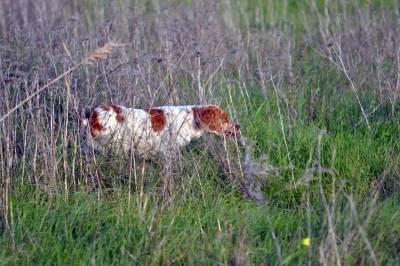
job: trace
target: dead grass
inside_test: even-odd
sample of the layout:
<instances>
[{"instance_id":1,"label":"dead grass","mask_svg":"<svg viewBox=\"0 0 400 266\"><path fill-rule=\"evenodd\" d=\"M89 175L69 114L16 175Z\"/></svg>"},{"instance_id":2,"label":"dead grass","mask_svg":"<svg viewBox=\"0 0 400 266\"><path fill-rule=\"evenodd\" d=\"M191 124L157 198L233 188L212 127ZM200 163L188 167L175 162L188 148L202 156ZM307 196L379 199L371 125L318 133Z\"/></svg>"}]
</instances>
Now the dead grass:
<instances>
[{"instance_id":1,"label":"dead grass","mask_svg":"<svg viewBox=\"0 0 400 266\"><path fill-rule=\"evenodd\" d=\"M368 219L374 216L376 196L384 190L384 185L380 186L369 211L361 212L363 205L345 190L335 164L335 150L330 151L331 165L325 165L322 156L322 132L315 135L316 148L310 145L300 161L296 156L295 137L298 123L320 127L329 115L335 116L341 110L333 110L331 99L341 95L346 98L349 92L357 101L357 109L351 112L352 130L356 131L366 125L373 136L383 121L398 122L400 83L400 38L397 3L392 9L381 7L376 3L365 4L340 1L312 1L296 4L300 15L287 14L292 7L289 1L282 1L282 14L255 1L194 1L190 4L183 1L107 1L101 4L95 1L48 1L13 0L0 3L0 221L0 231L3 226L16 246L14 229L15 213L12 202L20 187L31 186L37 199L46 194L50 204L61 191L66 202L73 192L84 191L96 195L99 202L109 196L110 189L127 188L129 206L137 206L138 217L144 219L157 188L161 188L162 194L172 198L167 207L153 208L166 212L176 204L174 198L187 193L195 182L202 182L202 170L215 163L222 167L209 169L209 174L219 171L247 197L263 204L269 234L272 238L276 263L289 263L291 257L286 252L271 212L275 205L265 193L265 187L273 184L270 177L285 181L281 193L287 193L290 204L296 205L302 197L307 215L307 236L313 239L312 202L321 204L321 235L317 246L309 247L307 261L325 264L345 264L352 252L365 255L368 259L360 261L378 264L385 258L368 234ZM137 108L168 104L173 105L211 103L223 105L236 120L249 125L248 117L261 118L263 122L256 125L271 127L277 121L275 140L267 139L266 132L257 133L257 141L245 136L240 143L214 138L205 140L189 151L171 153L171 157L148 161L131 156L112 161L108 155L89 156L82 152L78 117L83 109L103 102L116 103ZM232 264L251 264L252 233L244 229L237 232L242 241L237 242L230 260ZM277 138L284 149L278 154L280 165L273 164L271 156ZM341 212L335 197L343 197L346 207ZM395 177L399 166L395 162L389 168ZM268 147L260 151L259 143L268 142ZM207 196L202 189L201 196L203 203ZM373 116L378 113L384 114L381 120Z\"/></svg>"}]
</instances>

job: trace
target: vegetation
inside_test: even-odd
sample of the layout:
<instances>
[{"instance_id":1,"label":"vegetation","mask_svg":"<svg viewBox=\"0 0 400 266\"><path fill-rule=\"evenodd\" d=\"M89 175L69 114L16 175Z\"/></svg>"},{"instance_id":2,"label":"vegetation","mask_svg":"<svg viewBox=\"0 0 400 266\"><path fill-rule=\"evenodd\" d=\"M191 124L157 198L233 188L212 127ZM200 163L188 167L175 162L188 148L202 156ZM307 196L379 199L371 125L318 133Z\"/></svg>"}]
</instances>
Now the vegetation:
<instances>
[{"instance_id":1,"label":"vegetation","mask_svg":"<svg viewBox=\"0 0 400 266\"><path fill-rule=\"evenodd\" d=\"M234 265L285 264L375 264L394 265L399 263L400 241L400 120L400 22L398 1L290 1L232 1L137 1L133 0L103 1L90 0L76 1L15 0L0 3L0 152L0 264L230 264ZM82 152L79 118L83 109L104 102L139 107L170 104L220 103L240 125L244 142L206 136L181 152L178 158L145 160L124 154L86 154ZM238 184L250 175L264 194L265 200L256 203ZM174 194L168 199L160 197L160 181L167 176L174 182ZM97 47L108 47L100 58L94 56ZM6 116L12 108L21 104L15 111Z\"/></svg>"}]
</instances>

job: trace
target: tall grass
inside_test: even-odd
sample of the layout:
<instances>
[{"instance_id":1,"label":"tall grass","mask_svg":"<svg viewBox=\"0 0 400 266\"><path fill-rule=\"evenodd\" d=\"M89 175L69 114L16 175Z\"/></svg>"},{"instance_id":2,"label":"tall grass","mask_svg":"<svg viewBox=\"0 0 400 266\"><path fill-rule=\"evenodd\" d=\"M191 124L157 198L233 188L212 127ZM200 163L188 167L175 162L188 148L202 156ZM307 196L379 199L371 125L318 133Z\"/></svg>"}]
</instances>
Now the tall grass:
<instances>
[{"instance_id":1,"label":"tall grass","mask_svg":"<svg viewBox=\"0 0 400 266\"><path fill-rule=\"evenodd\" d=\"M395 1L223 1L43 1L16 0L0 2L0 145L0 261L6 264L63 264L67 263L128 264L295 264L398 264L400 214L399 210L400 142L399 118L400 63L399 4ZM243 143L208 136L170 158L146 160L122 154L88 154L82 152L79 117L82 110L103 102L114 103L140 108L157 105L214 103L222 105L242 125ZM81 64L86 56L113 40L128 44L91 65ZM167 201L161 200L158 193L164 180L171 181L171 198ZM260 199L257 204L247 198ZM311 245L301 244L308 238Z\"/></svg>"}]
</instances>

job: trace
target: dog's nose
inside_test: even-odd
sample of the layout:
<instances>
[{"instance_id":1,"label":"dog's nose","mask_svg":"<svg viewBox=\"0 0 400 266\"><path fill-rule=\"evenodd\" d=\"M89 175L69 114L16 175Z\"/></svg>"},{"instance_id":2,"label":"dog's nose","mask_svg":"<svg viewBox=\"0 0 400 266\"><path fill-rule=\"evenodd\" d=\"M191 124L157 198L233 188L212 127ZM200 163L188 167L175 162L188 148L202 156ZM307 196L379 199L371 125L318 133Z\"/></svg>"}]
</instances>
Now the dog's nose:
<instances>
[{"instance_id":1,"label":"dog's nose","mask_svg":"<svg viewBox=\"0 0 400 266\"><path fill-rule=\"evenodd\" d=\"M240 124L235 124L235 130L238 131L240 130Z\"/></svg>"}]
</instances>

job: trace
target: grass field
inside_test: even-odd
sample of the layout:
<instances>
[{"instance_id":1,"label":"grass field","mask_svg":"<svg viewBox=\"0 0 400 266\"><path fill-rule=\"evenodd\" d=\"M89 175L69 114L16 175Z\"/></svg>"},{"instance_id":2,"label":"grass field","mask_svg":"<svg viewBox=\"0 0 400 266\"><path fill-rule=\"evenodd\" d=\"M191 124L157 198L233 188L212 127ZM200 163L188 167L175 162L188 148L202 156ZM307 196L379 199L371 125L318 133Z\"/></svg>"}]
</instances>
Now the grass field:
<instances>
[{"instance_id":1,"label":"grass field","mask_svg":"<svg viewBox=\"0 0 400 266\"><path fill-rule=\"evenodd\" d=\"M120 0L44 1L14 0L0 3L0 265L82 264L115 265L139 264L252 265L300 264L349 265L398 265L400 249L400 4L396 1L317 1L266 0L236 1ZM222 105L240 125L247 145L213 136L205 136L183 151L173 161L146 160L123 154L84 154L81 149L79 117L83 109L101 103L116 103L126 106L144 107L168 104L175 105L212 103ZM68 74L62 75L108 41L116 41L126 45L115 49L105 59L82 64ZM266 199L256 203L237 185L241 183L261 189ZM173 194L168 200L160 196L159 190L165 174L174 181ZM6 117L8 111L60 75L59 79ZM233 167L228 172L221 163L226 161ZM164 172L164 166L173 164L172 171Z\"/></svg>"}]
</instances>

